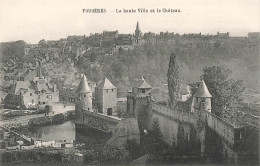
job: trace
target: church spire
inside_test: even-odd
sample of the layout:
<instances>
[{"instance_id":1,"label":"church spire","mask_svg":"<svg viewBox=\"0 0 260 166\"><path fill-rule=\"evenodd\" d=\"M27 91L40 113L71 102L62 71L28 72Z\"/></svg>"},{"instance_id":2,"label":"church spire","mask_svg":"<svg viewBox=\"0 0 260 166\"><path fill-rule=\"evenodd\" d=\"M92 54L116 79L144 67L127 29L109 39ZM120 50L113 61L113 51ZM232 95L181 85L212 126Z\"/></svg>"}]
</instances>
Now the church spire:
<instances>
[{"instance_id":1,"label":"church spire","mask_svg":"<svg viewBox=\"0 0 260 166\"><path fill-rule=\"evenodd\" d=\"M136 31L140 31L139 24L139 22L137 20Z\"/></svg>"}]
</instances>

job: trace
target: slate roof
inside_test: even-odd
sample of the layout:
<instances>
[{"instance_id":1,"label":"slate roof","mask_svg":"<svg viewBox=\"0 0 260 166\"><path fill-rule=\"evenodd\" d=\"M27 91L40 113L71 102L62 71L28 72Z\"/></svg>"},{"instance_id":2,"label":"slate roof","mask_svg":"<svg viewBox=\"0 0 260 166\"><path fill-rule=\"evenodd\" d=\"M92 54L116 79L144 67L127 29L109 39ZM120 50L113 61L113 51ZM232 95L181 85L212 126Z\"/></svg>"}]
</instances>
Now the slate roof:
<instances>
[{"instance_id":1,"label":"slate roof","mask_svg":"<svg viewBox=\"0 0 260 166\"><path fill-rule=\"evenodd\" d=\"M27 69L20 69L18 70L16 75L19 77L26 73L27 71Z\"/></svg>"},{"instance_id":2,"label":"slate roof","mask_svg":"<svg viewBox=\"0 0 260 166\"><path fill-rule=\"evenodd\" d=\"M76 92L79 93L91 93L92 92L91 89L88 84L87 79L85 75L84 74L80 82L80 83Z\"/></svg>"},{"instance_id":3,"label":"slate roof","mask_svg":"<svg viewBox=\"0 0 260 166\"><path fill-rule=\"evenodd\" d=\"M194 95L196 97L212 97L212 96L209 92L207 87L204 81L205 80L202 80L199 87L197 91Z\"/></svg>"},{"instance_id":4,"label":"slate roof","mask_svg":"<svg viewBox=\"0 0 260 166\"><path fill-rule=\"evenodd\" d=\"M43 79L39 79L36 84L35 90L36 89L38 91L44 90L48 90L47 82Z\"/></svg>"},{"instance_id":5,"label":"slate roof","mask_svg":"<svg viewBox=\"0 0 260 166\"><path fill-rule=\"evenodd\" d=\"M134 87L142 89L151 89L152 88L142 76L142 79L135 79L132 83L132 87Z\"/></svg>"},{"instance_id":6,"label":"slate roof","mask_svg":"<svg viewBox=\"0 0 260 166\"><path fill-rule=\"evenodd\" d=\"M28 82L21 81L17 81L14 85L9 91L9 95L10 94L18 95L20 92L21 91L28 91L26 90L30 87L30 83Z\"/></svg>"},{"instance_id":7,"label":"slate roof","mask_svg":"<svg viewBox=\"0 0 260 166\"><path fill-rule=\"evenodd\" d=\"M36 78L37 72L36 70L32 70L32 71L27 70L25 73L20 76L21 77L27 77L27 81L30 81L34 79L35 76Z\"/></svg>"},{"instance_id":8,"label":"slate roof","mask_svg":"<svg viewBox=\"0 0 260 166\"><path fill-rule=\"evenodd\" d=\"M5 91L0 90L0 96L1 98L5 98L6 97L8 93L4 92Z\"/></svg>"},{"instance_id":9,"label":"slate roof","mask_svg":"<svg viewBox=\"0 0 260 166\"><path fill-rule=\"evenodd\" d=\"M116 89L116 87L106 78L96 87L99 89Z\"/></svg>"}]
</instances>

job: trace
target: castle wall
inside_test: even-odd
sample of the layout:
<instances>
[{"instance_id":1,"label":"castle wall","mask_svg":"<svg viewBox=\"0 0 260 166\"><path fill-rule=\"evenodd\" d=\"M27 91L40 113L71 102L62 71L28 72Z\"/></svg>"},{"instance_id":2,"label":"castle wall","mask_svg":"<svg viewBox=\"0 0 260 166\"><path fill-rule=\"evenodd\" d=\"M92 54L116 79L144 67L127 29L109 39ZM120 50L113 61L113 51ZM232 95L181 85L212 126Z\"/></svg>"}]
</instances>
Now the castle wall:
<instances>
[{"instance_id":1,"label":"castle wall","mask_svg":"<svg viewBox=\"0 0 260 166\"><path fill-rule=\"evenodd\" d=\"M97 113L95 112L84 110L84 113L82 115L82 124L92 128L94 128L101 131L109 133L110 131L111 133L113 129L121 120L121 119L114 117L109 116L102 114Z\"/></svg>"},{"instance_id":2,"label":"castle wall","mask_svg":"<svg viewBox=\"0 0 260 166\"><path fill-rule=\"evenodd\" d=\"M134 139L138 142L136 143L140 143L140 134L137 119L133 117L129 118L126 118L121 120L114 128L112 132L112 137L107 141L107 145L112 146L120 147L124 145L127 140L131 140Z\"/></svg>"},{"instance_id":3,"label":"castle wall","mask_svg":"<svg viewBox=\"0 0 260 166\"><path fill-rule=\"evenodd\" d=\"M211 113L207 112L207 122L208 126L212 129L220 136L231 145L234 145L234 127L229 124L226 122L225 122L215 115Z\"/></svg>"},{"instance_id":4,"label":"castle wall","mask_svg":"<svg viewBox=\"0 0 260 166\"><path fill-rule=\"evenodd\" d=\"M156 103L152 103L152 107L153 113L159 114L157 115L165 118L162 119L162 124L164 120L171 119L177 121L190 123L196 126L198 125L198 121L199 119L203 120L204 118L201 117L207 116L205 118L207 123L209 127L215 131L220 136L231 145L233 146L235 142L234 133L235 129L234 126L233 126L226 122L221 119L215 115L211 113L206 111L196 112L197 110L194 112L178 111Z\"/></svg>"},{"instance_id":5,"label":"castle wall","mask_svg":"<svg viewBox=\"0 0 260 166\"><path fill-rule=\"evenodd\" d=\"M99 112L102 113L103 113L103 90L101 89L97 89L96 87L95 94L95 103Z\"/></svg>"},{"instance_id":6,"label":"castle wall","mask_svg":"<svg viewBox=\"0 0 260 166\"><path fill-rule=\"evenodd\" d=\"M175 110L166 106L156 103L152 103L152 108L153 112L161 115L162 116L167 117L176 121L180 121L189 123L193 124L197 124L197 122L200 118L199 114L194 112L186 111L181 111Z\"/></svg>"},{"instance_id":7,"label":"castle wall","mask_svg":"<svg viewBox=\"0 0 260 166\"><path fill-rule=\"evenodd\" d=\"M167 116L163 116L160 114L156 114L155 112L152 116L152 119L158 119L161 131L163 136L163 140L170 145L172 145L174 141L175 145L177 142L177 136L178 132L179 122L173 120L169 117ZM152 121L149 125L149 128L153 127L152 126Z\"/></svg>"}]
</instances>

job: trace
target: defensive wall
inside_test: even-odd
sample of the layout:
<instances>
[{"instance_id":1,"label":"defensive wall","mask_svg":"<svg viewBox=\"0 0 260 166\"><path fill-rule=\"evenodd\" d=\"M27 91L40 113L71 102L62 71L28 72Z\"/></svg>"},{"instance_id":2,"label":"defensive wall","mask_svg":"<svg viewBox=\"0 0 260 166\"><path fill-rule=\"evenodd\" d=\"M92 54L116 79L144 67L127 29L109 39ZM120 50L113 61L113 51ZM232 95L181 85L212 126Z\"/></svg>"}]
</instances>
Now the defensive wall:
<instances>
[{"instance_id":1,"label":"defensive wall","mask_svg":"<svg viewBox=\"0 0 260 166\"><path fill-rule=\"evenodd\" d=\"M238 143L241 138L240 137L240 133L241 127L232 125L213 114L207 111L194 112L186 111L182 111L176 110L160 104L153 102L152 103L152 110L153 114L157 114L158 115L152 116L159 119L160 124L164 124L166 120L167 121L169 122L165 125L172 125L169 121L169 119L173 120L176 122L182 122L191 124L195 126L199 125L199 121L203 121L206 120L207 125L213 130L232 147L237 141ZM162 133L169 132L171 131L163 125L161 126L162 130ZM173 126L171 126L171 128L176 128ZM168 131L164 131L165 128Z\"/></svg>"},{"instance_id":2,"label":"defensive wall","mask_svg":"<svg viewBox=\"0 0 260 166\"><path fill-rule=\"evenodd\" d=\"M88 111L89 110L84 110L84 114L82 114L82 125L85 125L91 128L92 128L108 133L112 132L113 128L121 121L121 119L116 117L110 116L96 112Z\"/></svg>"}]
</instances>

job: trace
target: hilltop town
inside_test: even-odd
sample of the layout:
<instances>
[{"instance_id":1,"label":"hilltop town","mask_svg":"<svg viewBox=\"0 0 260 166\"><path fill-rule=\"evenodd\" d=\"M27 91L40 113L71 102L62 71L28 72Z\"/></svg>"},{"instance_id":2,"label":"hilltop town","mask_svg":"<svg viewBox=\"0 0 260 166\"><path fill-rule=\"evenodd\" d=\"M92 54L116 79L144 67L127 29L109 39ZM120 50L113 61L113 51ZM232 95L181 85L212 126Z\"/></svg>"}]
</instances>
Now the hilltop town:
<instances>
[{"instance_id":1,"label":"hilltop town","mask_svg":"<svg viewBox=\"0 0 260 166\"><path fill-rule=\"evenodd\" d=\"M170 32L161 32L157 34L150 32L143 33L138 21L133 34L120 34L118 30L81 36L71 36L57 40L40 40L38 44L30 44L23 41L18 41L1 43L1 88L1 123L2 131L1 149L12 149L10 146L22 149L32 149L40 147L71 148L81 146L70 141L51 141L33 140L13 129L25 126L36 127L63 123L72 119L75 121L76 137L83 138L86 147L87 143L84 136L78 136L77 132L99 136L94 142L103 147L121 148L132 143L144 152L136 156L131 156L133 160L147 153L151 156L159 156L168 153L183 161L183 154L191 158L193 154L185 154L185 148L201 159L207 156L213 160L215 156L210 156L220 149L224 159L230 164L238 164L243 156L242 152L253 156L257 154L247 147L249 139L254 140L249 133L258 129L260 103L259 90L259 78L256 76L259 68L257 60L260 40L260 32L251 32L245 37L231 37L229 32L223 33L218 32L214 35L197 33L181 34ZM227 76L231 75L230 84L231 94L236 92L239 96L231 100L237 101L235 109L236 115L226 115L224 111L216 110L216 92L205 76L206 66L213 66L213 70L225 71ZM175 54L178 62L178 93L175 97L176 103L172 105L169 78L169 62ZM82 157L85 151L73 151L75 161ZM210 141L219 142L212 150L210 147ZM25 142L23 143L15 141L17 136ZM246 80L244 89L244 84L234 80ZM225 67L232 69L233 73L227 69ZM200 80L201 74L205 77ZM148 146L147 142L153 144ZM256 162L254 157L252 163Z\"/></svg>"}]
</instances>

